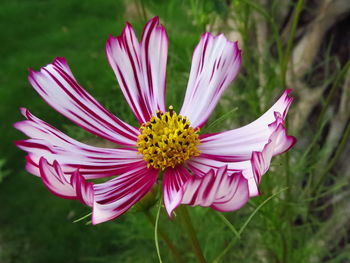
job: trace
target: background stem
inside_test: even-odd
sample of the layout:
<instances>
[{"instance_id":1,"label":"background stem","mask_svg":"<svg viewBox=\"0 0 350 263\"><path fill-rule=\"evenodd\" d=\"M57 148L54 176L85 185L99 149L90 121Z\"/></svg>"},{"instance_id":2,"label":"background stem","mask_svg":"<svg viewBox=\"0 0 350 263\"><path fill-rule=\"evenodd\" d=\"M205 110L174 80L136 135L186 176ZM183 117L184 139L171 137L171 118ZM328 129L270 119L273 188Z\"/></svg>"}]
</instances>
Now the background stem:
<instances>
[{"instance_id":1,"label":"background stem","mask_svg":"<svg viewBox=\"0 0 350 263\"><path fill-rule=\"evenodd\" d=\"M176 262L180 263L185 262L182 258L180 253L168 236L159 226L158 228L158 232L159 234L166 244L171 252ZM148 209L147 211L144 211L144 213L149 222L154 226L155 226L155 219Z\"/></svg>"},{"instance_id":2,"label":"background stem","mask_svg":"<svg viewBox=\"0 0 350 263\"><path fill-rule=\"evenodd\" d=\"M197 258L198 262L202 263L206 263L206 261L204 257L199 243L197 238L196 233L194 228L189 214L185 206L180 206L177 210L179 216L183 224L190 239L191 244L194 252Z\"/></svg>"}]
</instances>

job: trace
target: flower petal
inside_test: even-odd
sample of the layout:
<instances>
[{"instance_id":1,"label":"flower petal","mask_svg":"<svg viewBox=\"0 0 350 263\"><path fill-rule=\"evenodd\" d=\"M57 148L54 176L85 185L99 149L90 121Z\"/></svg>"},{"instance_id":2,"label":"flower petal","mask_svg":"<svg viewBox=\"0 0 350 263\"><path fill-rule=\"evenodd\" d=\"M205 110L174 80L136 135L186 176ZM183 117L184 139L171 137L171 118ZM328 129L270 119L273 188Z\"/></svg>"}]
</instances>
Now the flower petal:
<instances>
[{"instance_id":1,"label":"flower petal","mask_svg":"<svg viewBox=\"0 0 350 263\"><path fill-rule=\"evenodd\" d=\"M155 17L148 22L144 29L141 43L138 42L135 32L130 24L126 24L125 28L120 36L116 37L111 36L107 41L106 48L106 52L108 60L115 73L122 91L133 112L140 123L144 123L148 121L152 115L155 115L157 110L165 111L165 83L168 42L168 38L165 30L163 26L159 25L159 18Z\"/></svg>"},{"instance_id":2,"label":"flower petal","mask_svg":"<svg viewBox=\"0 0 350 263\"><path fill-rule=\"evenodd\" d=\"M78 125L90 132L115 143L123 145L134 146L139 132L136 128L122 121L108 111L78 84L73 75L65 59L63 58L56 58L53 63L44 67L38 72L30 70L29 81L34 88L49 105Z\"/></svg>"},{"instance_id":3,"label":"flower petal","mask_svg":"<svg viewBox=\"0 0 350 263\"><path fill-rule=\"evenodd\" d=\"M44 156L49 163L53 163L55 160L59 162L64 173L72 175L78 169L83 176L88 179L98 178L118 175L124 173L129 170L129 165L144 167L145 163L141 155L137 153L136 149L130 148L126 148L112 149L95 147L81 143L71 138L55 128L31 114L27 109L21 109L22 114L28 119L14 124L15 128L21 131L27 135L29 139L16 142L17 146L30 154L27 157L27 170L34 175L40 176L39 166L40 157Z\"/></svg>"},{"instance_id":4,"label":"flower petal","mask_svg":"<svg viewBox=\"0 0 350 263\"><path fill-rule=\"evenodd\" d=\"M235 161L225 160L224 156L217 158L216 156L212 157L208 154L193 158L187 162L188 167L199 175L203 175L212 169L218 169L223 165L227 164L229 172L241 172L244 177L248 180L250 197L255 196L259 194L258 185L261 181L261 177L266 173L270 165L272 157L281 154L290 148L295 144L296 140L293 136L288 136L286 131L279 118L273 123L269 127L274 129L261 151L253 151L249 160Z\"/></svg>"},{"instance_id":5,"label":"flower petal","mask_svg":"<svg viewBox=\"0 0 350 263\"><path fill-rule=\"evenodd\" d=\"M209 33L204 33L193 54L190 76L184 101L180 114L189 118L193 127L202 127L206 122L222 94L236 76L240 67L241 61L241 51L239 50L237 42L232 42L226 39L224 35L214 36Z\"/></svg>"},{"instance_id":6,"label":"flower petal","mask_svg":"<svg viewBox=\"0 0 350 263\"><path fill-rule=\"evenodd\" d=\"M95 201L93 207L92 223L95 224L101 223L115 218L121 215L142 198L152 187L156 181L159 171L154 169L135 167L130 166L130 171L116 178L110 180L104 183L94 185Z\"/></svg>"},{"instance_id":7,"label":"flower petal","mask_svg":"<svg viewBox=\"0 0 350 263\"><path fill-rule=\"evenodd\" d=\"M264 147L264 148L261 152L255 151L253 152L251 160L253 173L258 183L260 183L262 175L266 173L269 168L271 161L272 157L277 155L285 151L290 148L296 143L296 139L292 136L288 136L286 130L281 123L276 128L273 134L270 136L269 141Z\"/></svg>"},{"instance_id":8,"label":"flower petal","mask_svg":"<svg viewBox=\"0 0 350 263\"><path fill-rule=\"evenodd\" d=\"M223 132L211 134L207 134L200 136L201 143L198 148L202 153L202 157L205 157L225 162L232 162L250 160L253 151L262 151L274 131L279 124L283 124L287 113L293 99L289 96L290 90L286 90L277 102L265 113L261 117L249 124L240 128ZM292 141L296 140L286 136L285 140L287 144L277 144L275 151L275 155L285 152L293 145Z\"/></svg>"},{"instance_id":9,"label":"flower petal","mask_svg":"<svg viewBox=\"0 0 350 263\"><path fill-rule=\"evenodd\" d=\"M259 195L258 184L258 178L254 177L254 173L253 173L251 160L245 161L227 163L225 162L215 160L207 157L203 157L199 156L200 157L194 157L189 161L187 162L187 166L196 174L199 176L203 176L207 173L212 169L215 171L221 167L227 165L229 173L240 173L248 180L249 192L251 197Z\"/></svg>"},{"instance_id":10,"label":"flower petal","mask_svg":"<svg viewBox=\"0 0 350 263\"><path fill-rule=\"evenodd\" d=\"M171 216L172 211L180 204L182 198L183 192L182 186L191 176L189 172L182 166L178 166L174 168L169 168L164 172L163 183L163 188L164 204L169 216Z\"/></svg>"},{"instance_id":11,"label":"flower petal","mask_svg":"<svg viewBox=\"0 0 350 263\"><path fill-rule=\"evenodd\" d=\"M68 199L77 199L88 206L92 206L94 197L92 183L85 180L80 174L78 170L77 170L71 175L64 174L60 166L57 161L54 161L52 166L49 164L46 159L42 157L39 163L40 174L43 182L48 189L54 194L60 197Z\"/></svg>"},{"instance_id":12,"label":"flower petal","mask_svg":"<svg viewBox=\"0 0 350 263\"><path fill-rule=\"evenodd\" d=\"M195 175L189 179L183 187L184 191L181 204L188 204L193 206L198 205L205 207L209 207L221 211L233 211L242 207L249 199L249 192L247 180L239 173L229 174L225 165L215 171L211 169L208 173L203 176L197 176Z\"/></svg>"}]
</instances>

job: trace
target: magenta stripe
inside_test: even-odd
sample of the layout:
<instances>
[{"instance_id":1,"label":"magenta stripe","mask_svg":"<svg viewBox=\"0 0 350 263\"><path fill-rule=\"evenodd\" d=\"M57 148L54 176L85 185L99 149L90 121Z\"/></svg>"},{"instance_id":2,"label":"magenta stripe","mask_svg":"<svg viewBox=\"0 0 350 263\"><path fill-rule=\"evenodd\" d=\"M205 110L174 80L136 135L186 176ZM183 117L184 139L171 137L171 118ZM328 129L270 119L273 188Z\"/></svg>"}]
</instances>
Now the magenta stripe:
<instances>
[{"instance_id":1,"label":"magenta stripe","mask_svg":"<svg viewBox=\"0 0 350 263\"><path fill-rule=\"evenodd\" d=\"M121 121L109 112L103 107L94 99L88 94L79 86L78 86L76 82L71 79L69 75L66 74L66 72L62 71L62 69L56 67L55 69L58 74L64 79L65 79L70 86L71 87L78 93L80 93L82 97L83 97L90 102L108 116L125 129L132 133L136 132L132 130L128 127ZM102 120L99 115L98 115L93 111L89 109L86 105L77 100L73 94L67 89L50 73L49 73L52 77L62 89L66 91L66 93L84 109L91 115L96 117L95 120ZM109 126L112 130L116 128L107 122L105 122L105 125Z\"/></svg>"},{"instance_id":2,"label":"magenta stripe","mask_svg":"<svg viewBox=\"0 0 350 263\"><path fill-rule=\"evenodd\" d=\"M88 113L90 117L100 123L102 121L105 126L110 129L117 133L122 135L128 139L135 140L135 137L131 136L117 129L109 123L102 120L94 111L90 109L82 102L76 99L76 98L57 78L49 71L45 68L43 68L47 73L56 83L75 103L81 107L81 109L84 114ZM81 126L85 129L92 133L113 141L117 143L121 141L116 140L103 132L97 127L89 123L88 119L82 117L78 115L74 112L68 109L66 109L69 113L76 117L81 121L85 123L94 128L94 129L81 124L76 121L72 121ZM70 77L65 74L65 72L61 72L56 70L58 74L68 82ZM92 99L83 94L83 95L89 102L98 107L98 104ZM69 118L69 115L66 114L68 113L60 112L64 115ZM71 86L75 91L78 87ZM56 107L50 103L49 104L56 108ZM99 130L98 134L95 130Z\"/></svg>"}]
</instances>

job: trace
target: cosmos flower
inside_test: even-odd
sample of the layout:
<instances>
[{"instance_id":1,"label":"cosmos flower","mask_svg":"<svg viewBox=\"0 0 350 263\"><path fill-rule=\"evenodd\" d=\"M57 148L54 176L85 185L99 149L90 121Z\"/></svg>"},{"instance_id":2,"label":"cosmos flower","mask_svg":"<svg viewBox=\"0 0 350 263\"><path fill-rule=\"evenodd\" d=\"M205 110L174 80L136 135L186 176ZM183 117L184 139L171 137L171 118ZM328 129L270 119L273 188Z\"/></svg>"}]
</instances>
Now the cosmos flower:
<instances>
[{"instance_id":1,"label":"cosmos flower","mask_svg":"<svg viewBox=\"0 0 350 263\"><path fill-rule=\"evenodd\" d=\"M15 127L30 138L15 143L28 154L26 158L26 169L33 174L40 177L47 188L53 193L64 198L76 199L93 208L91 223L95 224L116 218L125 212L149 192L158 180L162 181L164 205L170 217L175 208L181 204L198 205L222 211L234 211L243 206L250 198L259 194L258 188L262 175L268 170L272 157L280 154L291 148L295 142L295 138L287 135L286 130L283 124L292 99L289 95L290 91L286 90L273 106L259 118L246 126L237 129L211 134L200 134L200 128L204 126L222 94L237 75L241 62L241 53L236 42L231 42L222 35L214 36L209 33L204 33L194 51L187 90L181 110L177 113L172 106L166 107L165 100L168 38L165 30L156 16L148 22L143 31L141 42L139 42L131 25L127 23L120 37L109 36L106 46L106 54L124 95L139 123L139 127L134 127L121 120L106 109L78 84L64 58L58 58L38 72L30 70L29 81L34 88L49 105L76 124L88 131L115 144L115 148L101 148L78 142L33 115L26 109L20 109L26 120L15 123ZM112 177L102 183L94 183L88 180Z\"/></svg>"}]
</instances>

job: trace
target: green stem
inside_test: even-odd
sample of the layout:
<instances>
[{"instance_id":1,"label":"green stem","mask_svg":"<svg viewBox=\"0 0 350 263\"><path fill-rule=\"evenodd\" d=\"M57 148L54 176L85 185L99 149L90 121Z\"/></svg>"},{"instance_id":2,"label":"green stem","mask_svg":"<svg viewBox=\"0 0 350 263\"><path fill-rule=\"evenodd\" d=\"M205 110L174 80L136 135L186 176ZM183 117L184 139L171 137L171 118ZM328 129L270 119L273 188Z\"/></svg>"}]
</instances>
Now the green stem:
<instances>
[{"instance_id":1,"label":"green stem","mask_svg":"<svg viewBox=\"0 0 350 263\"><path fill-rule=\"evenodd\" d=\"M161 206L162 199L160 197L159 202L156 217L155 221L154 232L154 237L156 249L157 254L159 262L160 263L162 263L162 259L160 253L159 243L158 236L158 228L159 220L160 216Z\"/></svg>"},{"instance_id":2,"label":"green stem","mask_svg":"<svg viewBox=\"0 0 350 263\"><path fill-rule=\"evenodd\" d=\"M290 165L289 152L287 152L285 153L284 162L285 172L286 180L286 184L288 187L286 190L286 196L287 204L291 199L291 187L289 187L291 182L290 177ZM288 122L289 121L285 120L285 127L288 132ZM292 219L291 218L287 216L288 220ZM288 206L286 206L284 207L288 209Z\"/></svg>"},{"instance_id":3,"label":"green stem","mask_svg":"<svg viewBox=\"0 0 350 263\"><path fill-rule=\"evenodd\" d=\"M141 11L144 21L147 22L148 20L146 12L146 10L143 0L139 0L140 5L141 9Z\"/></svg>"},{"instance_id":4,"label":"green stem","mask_svg":"<svg viewBox=\"0 0 350 263\"><path fill-rule=\"evenodd\" d=\"M298 23L300 16L302 10L304 5L304 0L298 0L295 8L294 9L291 28L290 36L288 40L284 55L280 65L281 73L281 82L283 87L286 87L286 83L287 73L288 66L292 52L293 43L297 28ZM291 182L290 177L290 168L289 155L288 151L285 155L284 162L286 181L286 185L289 186ZM285 242L283 244L284 254L283 252L284 258L284 262L286 262L288 255L288 244ZM290 226L292 218L288 215L289 207L285 206L284 212L287 220L288 221ZM286 192L286 196L287 204L291 199L291 191L289 187ZM286 120L285 125L287 131L288 129L288 124ZM283 233L283 237L284 241L286 240L284 234L288 234L288 232Z\"/></svg>"},{"instance_id":5,"label":"green stem","mask_svg":"<svg viewBox=\"0 0 350 263\"><path fill-rule=\"evenodd\" d=\"M194 228L189 214L185 206L181 206L177 209L178 215L179 215L182 222L190 239L193 250L197 258L198 262L202 263L206 263L206 261L203 255L199 242L197 238L196 233Z\"/></svg>"},{"instance_id":6,"label":"green stem","mask_svg":"<svg viewBox=\"0 0 350 263\"><path fill-rule=\"evenodd\" d=\"M286 85L286 76L288 65L292 50L293 43L298 23L300 16L300 14L303 8L304 2L304 0L299 0L297 3L293 13L293 17L290 36L288 40L284 58L283 59L281 65L281 78L283 87L287 86Z\"/></svg>"},{"instance_id":7,"label":"green stem","mask_svg":"<svg viewBox=\"0 0 350 263\"><path fill-rule=\"evenodd\" d=\"M224 257L237 241L237 239L233 239L220 254L220 255L215 258L213 262L214 263L219 263L223 257Z\"/></svg>"},{"instance_id":8,"label":"green stem","mask_svg":"<svg viewBox=\"0 0 350 263\"><path fill-rule=\"evenodd\" d=\"M247 0L243 0L243 2L244 2L250 6L262 15L267 21L271 26L273 37L276 43L278 59L281 61L283 60L283 50L282 43L281 39L279 35L279 30L277 25L273 17L261 7L255 3L251 1Z\"/></svg>"},{"instance_id":9,"label":"green stem","mask_svg":"<svg viewBox=\"0 0 350 263\"><path fill-rule=\"evenodd\" d=\"M164 241L173 255L176 262L181 263L185 261L182 258L180 253L173 243L171 241L167 234L160 228L158 226L158 232L161 237ZM144 213L149 222L154 226L155 226L155 219L148 209Z\"/></svg>"}]
</instances>

